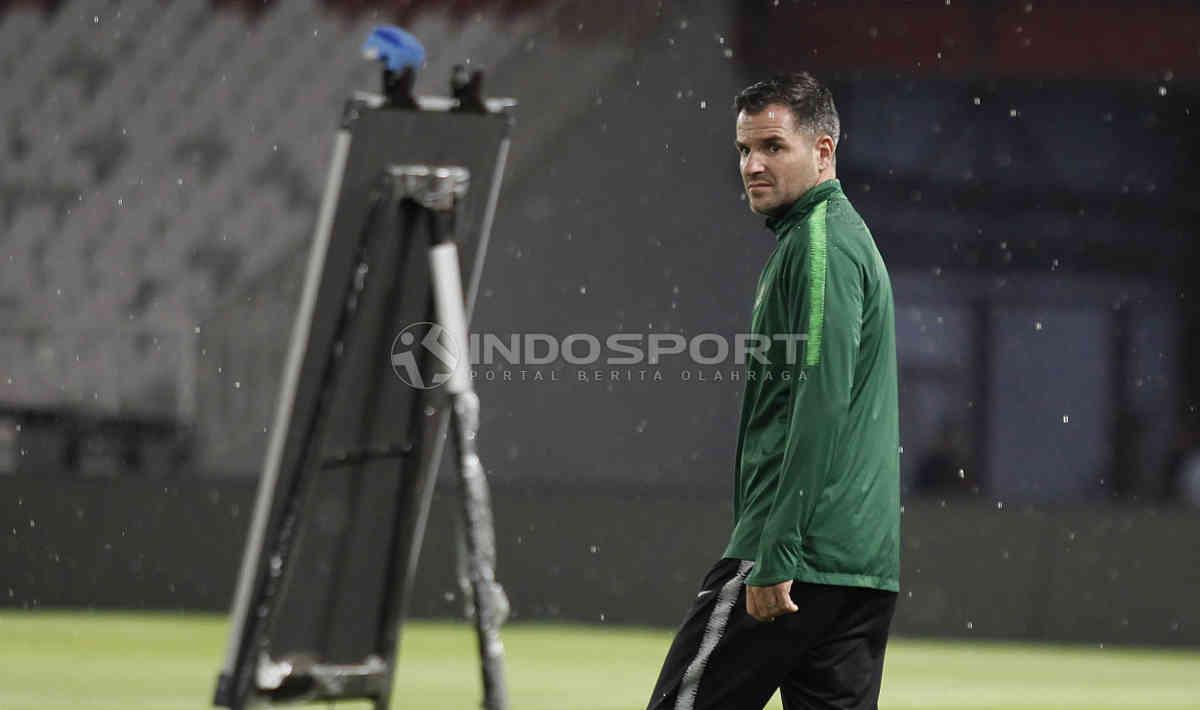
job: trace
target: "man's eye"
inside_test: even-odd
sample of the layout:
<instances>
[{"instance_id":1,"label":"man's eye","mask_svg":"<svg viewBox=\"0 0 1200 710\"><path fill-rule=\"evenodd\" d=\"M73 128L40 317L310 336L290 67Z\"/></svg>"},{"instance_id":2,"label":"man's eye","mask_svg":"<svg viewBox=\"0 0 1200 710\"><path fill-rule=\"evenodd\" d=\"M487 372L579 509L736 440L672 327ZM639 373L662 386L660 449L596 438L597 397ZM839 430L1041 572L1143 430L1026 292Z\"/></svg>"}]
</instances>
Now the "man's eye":
<instances>
[{"instance_id":1,"label":"man's eye","mask_svg":"<svg viewBox=\"0 0 1200 710\"><path fill-rule=\"evenodd\" d=\"M783 149L782 148L781 146L776 144L772 144L773 145L769 146L769 152L776 153Z\"/></svg>"}]
</instances>

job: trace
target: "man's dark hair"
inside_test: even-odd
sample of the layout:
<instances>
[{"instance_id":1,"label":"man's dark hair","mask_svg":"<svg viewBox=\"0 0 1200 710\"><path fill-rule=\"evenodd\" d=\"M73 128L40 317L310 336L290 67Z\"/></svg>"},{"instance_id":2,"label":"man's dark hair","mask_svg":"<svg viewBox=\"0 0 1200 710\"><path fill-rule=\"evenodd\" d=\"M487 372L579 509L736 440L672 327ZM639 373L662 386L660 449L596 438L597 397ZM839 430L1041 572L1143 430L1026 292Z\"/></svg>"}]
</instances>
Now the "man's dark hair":
<instances>
[{"instance_id":1,"label":"man's dark hair","mask_svg":"<svg viewBox=\"0 0 1200 710\"><path fill-rule=\"evenodd\" d=\"M735 110L757 115L770 104L781 104L789 107L798 127L810 130L818 135L827 134L833 137L835 149L840 137L840 122L831 92L825 85L807 72L778 75L751 85L741 91L734 100Z\"/></svg>"}]
</instances>

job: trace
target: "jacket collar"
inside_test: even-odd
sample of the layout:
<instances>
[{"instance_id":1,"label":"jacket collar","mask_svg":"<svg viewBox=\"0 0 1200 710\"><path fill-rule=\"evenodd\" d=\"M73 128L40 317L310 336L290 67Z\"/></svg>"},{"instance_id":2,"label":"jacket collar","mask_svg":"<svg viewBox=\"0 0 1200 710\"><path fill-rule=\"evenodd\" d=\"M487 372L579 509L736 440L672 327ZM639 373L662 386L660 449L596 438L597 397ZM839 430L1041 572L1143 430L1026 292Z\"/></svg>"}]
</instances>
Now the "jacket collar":
<instances>
[{"instance_id":1,"label":"jacket collar","mask_svg":"<svg viewBox=\"0 0 1200 710\"><path fill-rule=\"evenodd\" d=\"M808 215L817 204L841 192L841 187L838 179L834 178L819 183L808 190L780 217L774 217L766 219L766 226L775 233L776 238L780 239L794 225Z\"/></svg>"}]
</instances>

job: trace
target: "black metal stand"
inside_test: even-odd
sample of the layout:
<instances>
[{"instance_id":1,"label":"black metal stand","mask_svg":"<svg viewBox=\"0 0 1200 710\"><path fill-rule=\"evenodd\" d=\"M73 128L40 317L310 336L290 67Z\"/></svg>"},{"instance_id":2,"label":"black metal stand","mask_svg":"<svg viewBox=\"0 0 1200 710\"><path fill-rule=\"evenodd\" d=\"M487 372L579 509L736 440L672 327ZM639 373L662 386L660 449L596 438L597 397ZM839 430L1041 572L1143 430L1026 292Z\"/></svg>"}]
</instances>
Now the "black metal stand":
<instances>
[{"instance_id":1,"label":"black metal stand","mask_svg":"<svg viewBox=\"0 0 1200 710\"><path fill-rule=\"evenodd\" d=\"M462 504L460 514L488 710L507 708L499 627L507 615L507 601L495 579L495 545L486 481L475 447L479 404L468 379L450 377L445 388L408 386L378 364L391 336L407 322L457 319L455 335L463 344L507 150L508 102L479 98L479 76L455 75L451 101L411 97L412 71L385 74L386 96L360 95L347 106L322 204L252 522L232 610L230 642L213 703L236 710L262 703L367 699L379 710L388 708L401 625L409 602L443 444L453 420ZM446 380L446 364L427 349L414 349L422 384ZM467 190L471 175L483 176L484 189ZM480 111L486 120L458 118L454 114ZM436 252L442 268L419 261ZM471 274L464 297L460 268Z\"/></svg>"}]
</instances>

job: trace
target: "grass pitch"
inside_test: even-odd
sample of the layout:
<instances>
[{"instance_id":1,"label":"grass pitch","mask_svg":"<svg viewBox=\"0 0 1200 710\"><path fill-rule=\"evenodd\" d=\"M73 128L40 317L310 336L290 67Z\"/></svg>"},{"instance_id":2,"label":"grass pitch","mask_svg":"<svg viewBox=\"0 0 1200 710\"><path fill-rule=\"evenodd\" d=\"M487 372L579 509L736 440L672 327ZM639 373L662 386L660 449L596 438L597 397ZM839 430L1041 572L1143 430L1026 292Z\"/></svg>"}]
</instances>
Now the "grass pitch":
<instances>
[{"instance_id":1,"label":"grass pitch","mask_svg":"<svg viewBox=\"0 0 1200 710\"><path fill-rule=\"evenodd\" d=\"M90 710L206 709L226 641L224 619L212 616L144 613L0 611L0 708L7 710L49 710L84 707ZM1200 652L1053 646L982 642L941 642L894 639L889 647L881 707L986 710L1101 710L1109 708L1200 709ZM643 707L670 639L670 631L527 623L505 627L513 710L631 710ZM397 710L478 708L479 684L473 635L465 624L420 622L406 626L395 692ZM365 708L369 705L345 703L338 708Z\"/></svg>"}]
</instances>

